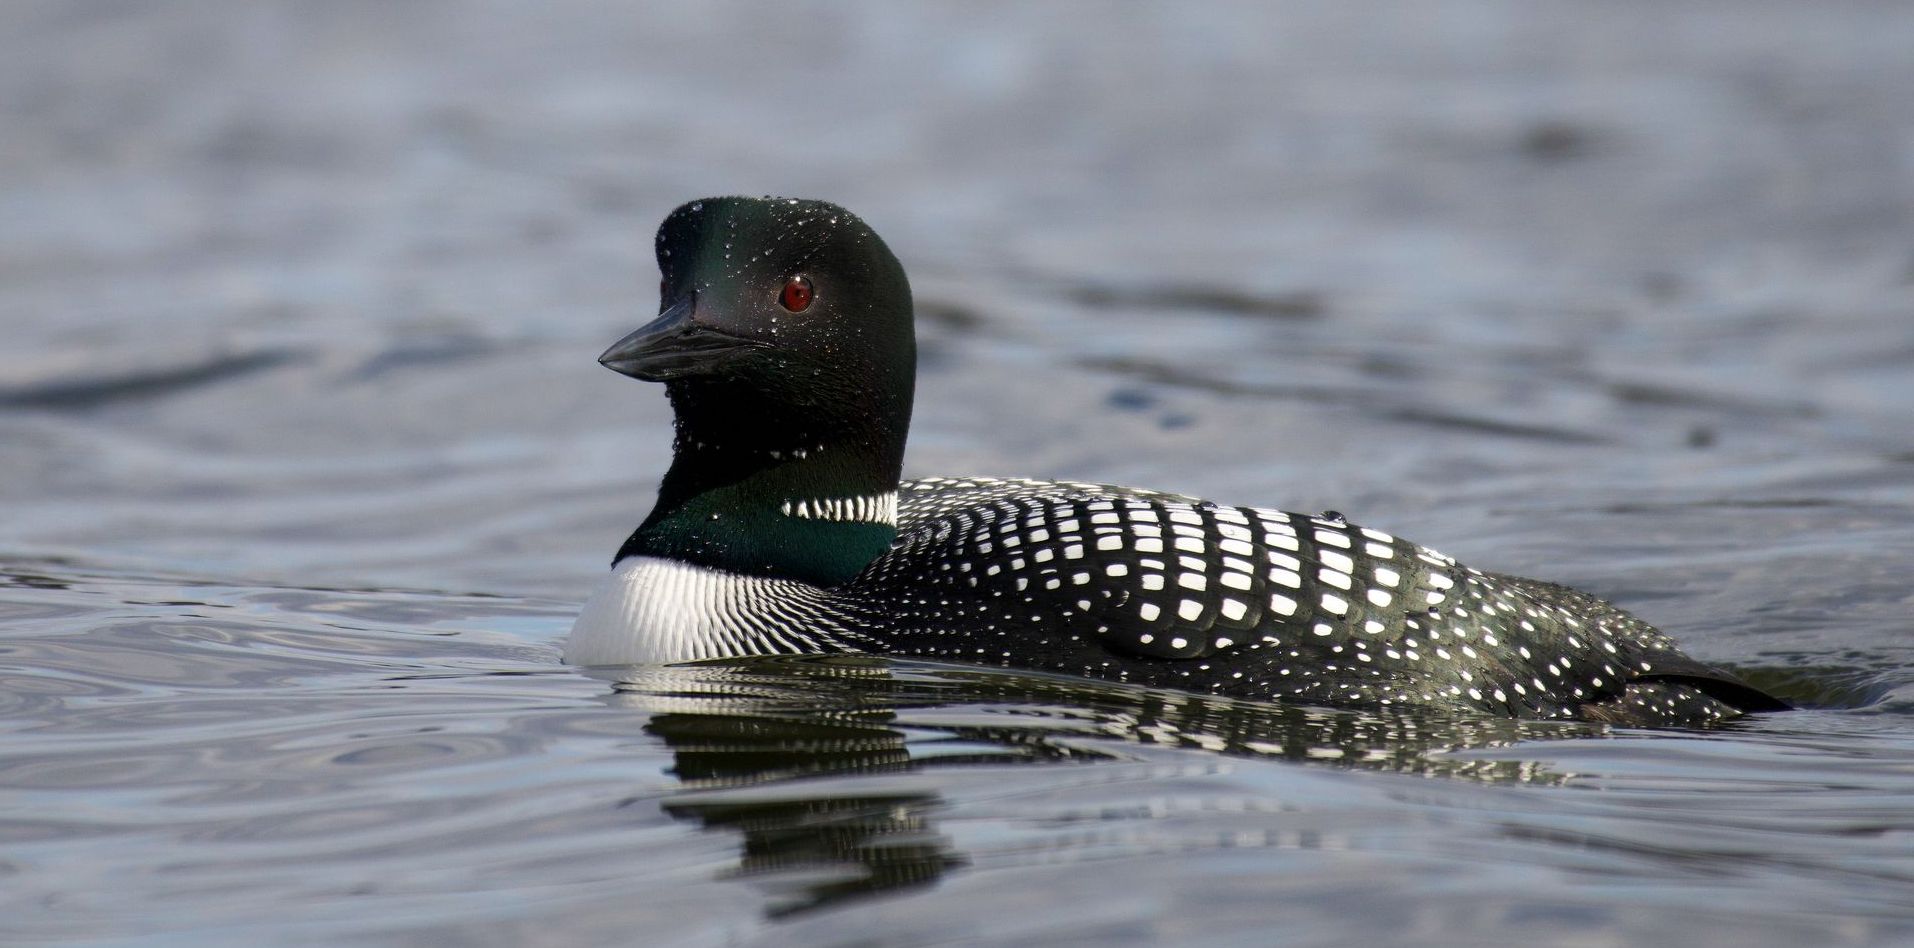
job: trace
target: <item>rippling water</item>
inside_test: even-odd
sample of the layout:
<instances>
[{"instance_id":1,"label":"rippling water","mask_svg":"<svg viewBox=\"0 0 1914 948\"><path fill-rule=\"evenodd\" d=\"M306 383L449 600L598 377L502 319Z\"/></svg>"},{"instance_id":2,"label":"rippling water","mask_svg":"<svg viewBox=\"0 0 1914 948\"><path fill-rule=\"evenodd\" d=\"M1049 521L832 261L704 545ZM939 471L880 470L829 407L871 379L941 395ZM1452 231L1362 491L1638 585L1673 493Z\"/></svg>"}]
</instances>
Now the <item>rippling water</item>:
<instances>
[{"instance_id":1,"label":"rippling water","mask_svg":"<svg viewBox=\"0 0 1914 948\"><path fill-rule=\"evenodd\" d=\"M1914 932L1914 172L1914 14L1900 4L1264 4L1114 13L1101 6L831 5L766 13L748 6L189 4L120 7L44 2L0 10L0 474L0 942L778 944L1901 944ZM575 605L644 509L669 456L663 398L591 363L651 307L650 228L681 199L724 191L837 199L885 233L917 285L924 359L909 473L1021 474L1137 484L1238 502L1341 511L1484 567L1574 583L1614 599L1805 708L1706 732L1648 732L1399 713L1325 712L916 662L775 660L587 675L557 662Z\"/></svg>"}]
</instances>

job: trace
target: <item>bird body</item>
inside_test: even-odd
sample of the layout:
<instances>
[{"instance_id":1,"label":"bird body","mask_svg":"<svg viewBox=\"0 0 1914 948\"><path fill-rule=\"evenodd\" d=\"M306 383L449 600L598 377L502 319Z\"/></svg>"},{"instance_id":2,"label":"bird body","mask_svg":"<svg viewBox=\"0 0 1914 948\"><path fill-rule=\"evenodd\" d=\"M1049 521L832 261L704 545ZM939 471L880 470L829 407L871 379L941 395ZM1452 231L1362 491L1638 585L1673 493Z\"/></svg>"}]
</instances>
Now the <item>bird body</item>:
<instances>
[{"instance_id":1,"label":"bird body","mask_svg":"<svg viewBox=\"0 0 1914 948\"><path fill-rule=\"evenodd\" d=\"M1334 706L1462 708L1526 718L1575 718L1633 724L1701 724L1784 705L1723 671L1688 658L1669 637L1606 602L1562 586L1474 570L1443 554L1329 514L1224 505L1152 490L1028 479L899 477L915 376L909 288L902 267L864 222L836 205L780 199L714 198L682 206L661 225L657 245L665 295L660 318L614 345L600 361L623 373L665 383L677 416L674 461L653 512L618 552L612 575L581 611L566 652L573 664L665 663L745 655L867 652L999 665L1251 698Z\"/></svg>"}]
</instances>

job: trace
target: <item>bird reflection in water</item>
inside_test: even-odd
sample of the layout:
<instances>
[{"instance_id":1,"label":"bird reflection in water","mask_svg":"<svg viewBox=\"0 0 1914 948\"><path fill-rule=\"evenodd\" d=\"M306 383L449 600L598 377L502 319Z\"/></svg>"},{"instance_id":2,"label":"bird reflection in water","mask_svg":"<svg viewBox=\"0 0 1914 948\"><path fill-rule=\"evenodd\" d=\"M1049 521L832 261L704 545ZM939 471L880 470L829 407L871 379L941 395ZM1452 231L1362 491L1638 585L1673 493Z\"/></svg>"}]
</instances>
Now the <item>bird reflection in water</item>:
<instances>
[{"instance_id":1,"label":"bird reflection in water","mask_svg":"<svg viewBox=\"0 0 1914 948\"><path fill-rule=\"evenodd\" d=\"M1601 734L1598 725L1521 722L1499 718L1324 710L1238 701L1035 675L866 657L752 658L677 666L600 670L615 683L609 702L650 714L646 730L669 745L683 790L662 802L667 813L710 829L741 833L744 847L736 873L772 891L772 916L795 914L857 896L927 885L969 861L935 825L942 803L933 771L943 767L1132 759L1137 745L1159 745L1323 765L1495 782L1552 783L1564 779L1532 761L1474 757L1454 752L1508 745L1521 740Z\"/></svg>"}]
</instances>

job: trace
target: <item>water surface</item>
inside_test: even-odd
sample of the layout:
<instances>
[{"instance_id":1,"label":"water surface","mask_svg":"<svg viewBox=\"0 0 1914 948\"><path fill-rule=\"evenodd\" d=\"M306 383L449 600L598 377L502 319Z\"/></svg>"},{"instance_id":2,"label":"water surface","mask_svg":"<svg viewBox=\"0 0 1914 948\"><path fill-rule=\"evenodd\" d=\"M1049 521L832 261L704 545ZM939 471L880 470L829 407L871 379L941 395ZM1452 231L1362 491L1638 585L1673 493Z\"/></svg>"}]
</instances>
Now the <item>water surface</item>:
<instances>
[{"instance_id":1,"label":"water surface","mask_svg":"<svg viewBox=\"0 0 1914 948\"><path fill-rule=\"evenodd\" d=\"M1101 5L693 6L220 3L123 7L41 2L0 14L0 614L0 941L11 943L1283 944L1903 944L1914 939L1914 405L1914 12L1899 4L1252 4L1114 14ZM591 363L656 304L649 231L680 200L724 191L822 196L858 210L905 259L919 297L923 364L908 472L1014 474L1125 483L1305 511L1333 509L1489 568L1568 582L1612 598L1805 708L1712 731L1628 731L1411 713L1325 712L916 662L783 660L585 673L558 663L564 630L668 463L669 417L660 394Z\"/></svg>"}]
</instances>

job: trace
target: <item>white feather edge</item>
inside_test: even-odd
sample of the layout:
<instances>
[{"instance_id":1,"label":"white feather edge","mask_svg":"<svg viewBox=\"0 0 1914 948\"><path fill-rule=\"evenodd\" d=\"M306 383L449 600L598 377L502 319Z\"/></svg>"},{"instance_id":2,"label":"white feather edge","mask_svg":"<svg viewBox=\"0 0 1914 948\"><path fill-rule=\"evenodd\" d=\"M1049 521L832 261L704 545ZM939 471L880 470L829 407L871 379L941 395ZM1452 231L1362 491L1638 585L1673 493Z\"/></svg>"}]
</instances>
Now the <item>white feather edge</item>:
<instances>
[{"instance_id":1,"label":"white feather edge","mask_svg":"<svg viewBox=\"0 0 1914 948\"><path fill-rule=\"evenodd\" d=\"M803 613L806 605L823 615L822 590L795 581L746 576L663 558L635 556L622 559L585 602L565 647L564 660L572 665L666 664L715 658L769 654L810 654L831 647L795 630L800 626L790 620Z\"/></svg>"}]
</instances>

